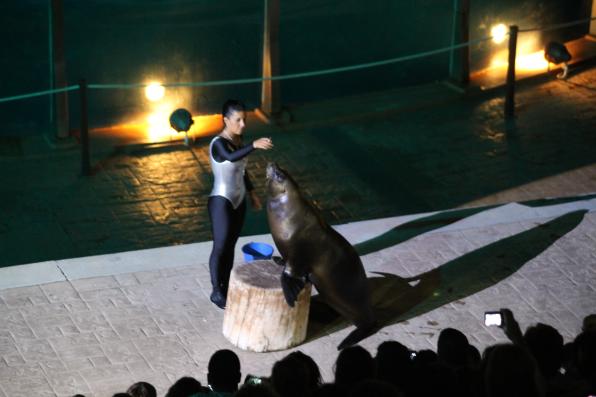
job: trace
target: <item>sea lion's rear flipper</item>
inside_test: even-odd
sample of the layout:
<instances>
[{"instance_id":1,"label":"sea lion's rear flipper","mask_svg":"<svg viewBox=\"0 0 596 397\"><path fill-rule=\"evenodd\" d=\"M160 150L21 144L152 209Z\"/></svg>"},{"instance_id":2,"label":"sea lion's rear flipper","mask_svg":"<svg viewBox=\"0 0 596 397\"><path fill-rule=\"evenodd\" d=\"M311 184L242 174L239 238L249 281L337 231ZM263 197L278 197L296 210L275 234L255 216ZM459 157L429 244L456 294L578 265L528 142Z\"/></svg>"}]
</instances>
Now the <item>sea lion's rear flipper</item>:
<instances>
[{"instance_id":1,"label":"sea lion's rear flipper","mask_svg":"<svg viewBox=\"0 0 596 397\"><path fill-rule=\"evenodd\" d=\"M284 295L286 301L290 307L294 307L294 305L300 292L305 286L305 281L301 278L296 278L289 275L285 272L282 272L281 278L281 282L282 288Z\"/></svg>"},{"instance_id":2,"label":"sea lion's rear flipper","mask_svg":"<svg viewBox=\"0 0 596 397\"><path fill-rule=\"evenodd\" d=\"M369 325L365 326L358 327L353 331L338 345L337 349L341 350L345 348L356 344L362 340L373 334L377 331L379 327L374 323Z\"/></svg>"}]
</instances>

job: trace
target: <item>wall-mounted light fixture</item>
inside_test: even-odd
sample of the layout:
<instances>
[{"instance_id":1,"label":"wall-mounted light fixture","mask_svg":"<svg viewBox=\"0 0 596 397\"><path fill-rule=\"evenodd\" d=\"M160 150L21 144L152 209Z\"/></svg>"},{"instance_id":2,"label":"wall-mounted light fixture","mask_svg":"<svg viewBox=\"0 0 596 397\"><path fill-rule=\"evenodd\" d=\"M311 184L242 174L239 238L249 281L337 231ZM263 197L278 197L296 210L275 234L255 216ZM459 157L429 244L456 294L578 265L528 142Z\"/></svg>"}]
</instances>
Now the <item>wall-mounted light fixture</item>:
<instances>
[{"instance_id":1,"label":"wall-mounted light fixture","mask_svg":"<svg viewBox=\"0 0 596 397\"><path fill-rule=\"evenodd\" d=\"M564 44L558 42L552 41L547 44L544 51L544 56L547 61L556 65L563 64L563 71L556 76L560 79L565 79L567 76L569 68L568 67L568 62L572 59L571 55L567 49Z\"/></svg>"},{"instance_id":2,"label":"wall-mounted light fixture","mask_svg":"<svg viewBox=\"0 0 596 397\"><path fill-rule=\"evenodd\" d=\"M184 132L185 134L184 142L187 147L189 144L188 131L194 122L191 115L189 111L183 108L179 108L172 112L169 119L171 127L178 132Z\"/></svg>"}]
</instances>

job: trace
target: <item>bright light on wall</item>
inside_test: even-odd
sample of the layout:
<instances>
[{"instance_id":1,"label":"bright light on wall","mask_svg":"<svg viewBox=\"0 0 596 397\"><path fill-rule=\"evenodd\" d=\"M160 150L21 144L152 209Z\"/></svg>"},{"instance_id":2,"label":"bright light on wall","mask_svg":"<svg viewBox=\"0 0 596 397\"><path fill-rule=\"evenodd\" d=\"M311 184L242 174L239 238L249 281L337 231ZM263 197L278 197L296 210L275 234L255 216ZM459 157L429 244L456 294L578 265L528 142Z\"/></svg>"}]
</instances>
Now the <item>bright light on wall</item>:
<instances>
[{"instance_id":1,"label":"bright light on wall","mask_svg":"<svg viewBox=\"0 0 596 397\"><path fill-rule=\"evenodd\" d=\"M527 33L520 37L517 46L516 69L518 71L530 72L537 71L547 71L548 63L544 58L544 51L540 49L542 45L540 35L537 33ZM508 65L508 49L503 49L494 54L491 61L491 68L506 68Z\"/></svg>"},{"instance_id":2,"label":"bright light on wall","mask_svg":"<svg viewBox=\"0 0 596 397\"><path fill-rule=\"evenodd\" d=\"M164 87L160 84L156 82L153 82L148 85L145 89L145 95L147 99L154 102L157 101L161 100L164 96L165 92L165 87Z\"/></svg>"},{"instance_id":3,"label":"bright light on wall","mask_svg":"<svg viewBox=\"0 0 596 397\"><path fill-rule=\"evenodd\" d=\"M499 44L505 41L508 31L507 27L503 24L499 24L494 26L491 28L491 36L494 43Z\"/></svg>"},{"instance_id":4,"label":"bright light on wall","mask_svg":"<svg viewBox=\"0 0 596 397\"><path fill-rule=\"evenodd\" d=\"M158 106L150 113L146 117L147 127L147 131L149 139L154 142L158 142L171 139L177 135L176 131L171 128L169 124L168 118L174 106L168 103L163 103Z\"/></svg>"}]
</instances>

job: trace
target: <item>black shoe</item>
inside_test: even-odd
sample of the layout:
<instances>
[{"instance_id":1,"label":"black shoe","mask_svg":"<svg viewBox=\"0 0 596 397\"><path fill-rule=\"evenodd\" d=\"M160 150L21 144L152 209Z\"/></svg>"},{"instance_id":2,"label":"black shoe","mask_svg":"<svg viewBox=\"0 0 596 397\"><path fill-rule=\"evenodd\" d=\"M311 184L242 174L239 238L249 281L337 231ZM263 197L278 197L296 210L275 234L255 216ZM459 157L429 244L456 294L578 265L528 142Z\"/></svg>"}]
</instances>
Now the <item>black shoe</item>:
<instances>
[{"instance_id":1,"label":"black shoe","mask_svg":"<svg viewBox=\"0 0 596 397\"><path fill-rule=\"evenodd\" d=\"M210 298L211 302L212 302L217 306L222 309L225 309L226 303L226 297L221 293L223 292L215 290L211 293Z\"/></svg>"}]
</instances>

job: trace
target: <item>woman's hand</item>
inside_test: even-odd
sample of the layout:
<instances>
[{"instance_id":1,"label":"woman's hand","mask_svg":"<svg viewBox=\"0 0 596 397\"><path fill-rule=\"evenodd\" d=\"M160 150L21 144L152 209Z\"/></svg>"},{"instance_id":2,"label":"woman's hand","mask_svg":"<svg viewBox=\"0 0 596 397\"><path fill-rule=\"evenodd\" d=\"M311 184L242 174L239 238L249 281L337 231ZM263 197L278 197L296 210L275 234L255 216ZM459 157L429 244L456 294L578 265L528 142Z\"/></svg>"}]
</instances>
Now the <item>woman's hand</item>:
<instances>
[{"instance_id":1,"label":"woman's hand","mask_svg":"<svg viewBox=\"0 0 596 397\"><path fill-rule=\"evenodd\" d=\"M265 138L260 138L252 142L254 148L257 149L268 150L273 148L273 144L271 138L267 138L263 137Z\"/></svg>"},{"instance_id":2,"label":"woman's hand","mask_svg":"<svg viewBox=\"0 0 596 397\"><path fill-rule=\"evenodd\" d=\"M255 211L259 211L263 208L261 203L260 199L254 190L253 190L249 192L250 199L252 207Z\"/></svg>"}]
</instances>

